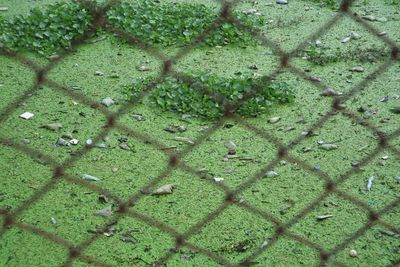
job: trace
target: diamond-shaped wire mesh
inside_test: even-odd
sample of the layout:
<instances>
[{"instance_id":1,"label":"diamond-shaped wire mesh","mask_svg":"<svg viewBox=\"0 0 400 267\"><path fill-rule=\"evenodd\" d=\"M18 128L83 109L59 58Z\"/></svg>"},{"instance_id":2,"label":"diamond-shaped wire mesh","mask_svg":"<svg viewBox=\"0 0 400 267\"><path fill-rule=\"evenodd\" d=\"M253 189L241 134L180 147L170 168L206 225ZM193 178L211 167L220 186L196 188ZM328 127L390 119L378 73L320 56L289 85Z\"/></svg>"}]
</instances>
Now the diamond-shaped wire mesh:
<instances>
[{"instance_id":1,"label":"diamond-shaped wire mesh","mask_svg":"<svg viewBox=\"0 0 400 267\"><path fill-rule=\"evenodd\" d=\"M390 143L400 135L400 128L389 134L381 131L376 127L348 109L343 103L359 93L388 69L399 61L399 48L395 42L384 36L379 35L378 31L352 12L351 8L353 0L343 0L338 13L289 53L285 53L278 45L255 29L248 27L232 15L233 8L242 1L220 1L221 8L218 18L201 34L171 58L137 38L111 25L104 16L107 11L120 1L112 0L102 6L98 6L95 2L79 0L92 14L94 19L90 28L80 37L72 42L73 48L79 48L96 30L101 28L121 38L129 44L142 50L158 59L162 65L161 74L136 98L120 108L117 112L112 112L77 91L72 91L47 77L48 73L69 56L69 51L52 60L47 66L42 67L20 54L1 49L0 54L31 68L35 75L35 83L16 100L1 110L0 123L4 122L20 105L31 97L42 86L46 86L58 93L65 95L98 111L106 118L106 124L93 139L94 145L113 130L118 130L136 138L162 153L169 159L165 167L158 176L125 201L109 190L83 180L66 173L76 162L93 149L93 145L87 145L72 155L61 164L43 152L18 143L5 136L0 136L0 143L4 146L8 146L34 159L38 158L51 166L53 174L51 179L18 207L14 210L0 209L0 214L3 218L3 226L0 233L0 239L8 231L14 227L36 234L65 248L68 255L64 265L70 266L76 259L100 266L109 266L108 264L85 254L84 250L97 240L114 225L124 218L132 218L156 228L172 237L176 242L153 266L163 265L171 259L179 248L184 247L195 250L222 265L231 266L237 265L212 251L189 241L189 239L231 207L239 208L261 218L275 227L268 244L261 246L240 262L239 265L251 265L258 256L284 238L298 242L315 251L319 258L319 265L325 265L329 260L332 264L341 266L345 264L332 259L348 245L376 225L380 225L398 234L400 230L382 218L400 205L400 198L396 198L390 203L376 212L363 202L339 188L349 177L359 172L361 167L366 166L383 150L389 150L400 160L400 151ZM315 40L338 24L345 16L381 39L391 50L391 56L383 64L357 84L346 94L332 97L331 109L320 117L306 132L312 133L322 128L330 119L339 114L358 124L377 138L376 148L361 159L358 167L343 170L335 179L323 171L313 172L311 163L291 155L291 151L308 136L303 135L285 144L269 132L255 126L234 114L235 107L225 104L223 97L211 94L206 87L197 86L198 91L216 99L221 105L225 105L224 116L200 135L191 146L178 153L171 152L165 144L118 122L119 118L130 110L166 76L173 76L190 83L191 78L182 73L177 72L172 68L203 41L224 22L231 22L242 31L249 33L274 52L280 59L280 66L272 73L261 78L268 84L271 79L285 72L290 72L308 82L318 91L327 87L322 82L316 83L311 80L309 75L291 63L291 59L306 47L310 39ZM214 208L204 217L182 233L167 224L130 208L143 198L142 192L147 192L175 170L180 170L202 178L200 173L185 163L182 159L223 126L226 120L236 121L240 126L276 147L276 157L253 176L233 190L222 183L207 182L225 195L223 203ZM18 216L51 191L62 181L108 196L118 204L116 215L88 238L75 246L69 241L35 226L16 220ZM238 196L260 180L267 171L277 167L281 159L293 164L317 177L323 185L323 191L304 208L297 211L295 216L286 222L246 201L241 201ZM307 215L313 212L320 203L332 195L350 202L368 215L364 225L330 250L309 239L293 232L289 229L296 224ZM261 89L254 87L251 92L244 96L242 102L252 97ZM392 265L400 264L400 257Z\"/></svg>"}]
</instances>

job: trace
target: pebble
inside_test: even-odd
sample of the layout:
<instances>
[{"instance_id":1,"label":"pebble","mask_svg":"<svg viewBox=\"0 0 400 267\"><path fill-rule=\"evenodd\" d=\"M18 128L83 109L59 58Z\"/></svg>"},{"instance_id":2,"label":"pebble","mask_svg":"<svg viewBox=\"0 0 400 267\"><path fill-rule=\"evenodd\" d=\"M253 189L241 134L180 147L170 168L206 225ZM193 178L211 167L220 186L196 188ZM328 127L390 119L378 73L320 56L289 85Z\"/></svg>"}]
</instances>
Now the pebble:
<instances>
[{"instance_id":1,"label":"pebble","mask_svg":"<svg viewBox=\"0 0 400 267\"><path fill-rule=\"evenodd\" d=\"M145 117L143 115L139 114L132 114L132 117L138 121L145 121Z\"/></svg>"},{"instance_id":2,"label":"pebble","mask_svg":"<svg viewBox=\"0 0 400 267\"><path fill-rule=\"evenodd\" d=\"M367 191L370 192L371 191L373 180L376 178L374 176L370 176L368 179L367 187Z\"/></svg>"},{"instance_id":3,"label":"pebble","mask_svg":"<svg viewBox=\"0 0 400 267\"><path fill-rule=\"evenodd\" d=\"M118 73L114 72L109 76L112 78L119 78L120 77Z\"/></svg>"},{"instance_id":4,"label":"pebble","mask_svg":"<svg viewBox=\"0 0 400 267\"><path fill-rule=\"evenodd\" d=\"M387 34L387 32L383 31L381 32L380 32L376 35L380 36L383 36Z\"/></svg>"},{"instance_id":5,"label":"pebble","mask_svg":"<svg viewBox=\"0 0 400 267\"><path fill-rule=\"evenodd\" d=\"M86 142L86 144L90 146L91 145L93 144L93 140L91 139L87 139Z\"/></svg>"},{"instance_id":6,"label":"pebble","mask_svg":"<svg viewBox=\"0 0 400 267\"><path fill-rule=\"evenodd\" d=\"M258 68L256 64L252 64L254 65L250 65L248 68L252 70L258 70Z\"/></svg>"},{"instance_id":7,"label":"pebble","mask_svg":"<svg viewBox=\"0 0 400 267\"><path fill-rule=\"evenodd\" d=\"M73 145L77 145L79 142L79 140L77 139L73 139L68 142Z\"/></svg>"},{"instance_id":8,"label":"pebble","mask_svg":"<svg viewBox=\"0 0 400 267\"><path fill-rule=\"evenodd\" d=\"M276 172L274 171L269 171L264 175L267 177L275 177L280 175Z\"/></svg>"},{"instance_id":9,"label":"pebble","mask_svg":"<svg viewBox=\"0 0 400 267\"><path fill-rule=\"evenodd\" d=\"M353 67L351 70L351 71L356 72L364 72L364 68L360 66L355 66L357 67Z\"/></svg>"},{"instance_id":10,"label":"pebble","mask_svg":"<svg viewBox=\"0 0 400 267\"><path fill-rule=\"evenodd\" d=\"M61 123L50 123L42 126L41 127L41 128L45 128L51 130L56 131L64 127L63 126Z\"/></svg>"},{"instance_id":11,"label":"pebble","mask_svg":"<svg viewBox=\"0 0 400 267\"><path fill-rule=\"evenodd\" d=\"M340 41L343 43L346 43L350 41L351 39L351 37L349 36L344 38Z\"/></svg>"},{"instance_id":12,"label":"pebble","mask_svg":"<svg viewBox=\"0 0 400 267\"><path fill-rule=\"evenodd\" d=\"M63 134L62 137L65 138L69 139L73 139L73 136L71 132L67 132Z\"/></svg>"},{"instance_id":13,"label":"pebble","mask_svg":"<svg viewBox=\"0 0 400 267\"><path fill-rule=\"evenodd\" d=\"M224 178L218 177L213 177L213 180L218 183L221 182L225 181L224 180Z\"/></svg>"},{"instance_id":14,"label":"pebble","mask_svg":"<svg viewBox=\"0 0 400 267\"><path fill-rule=\"evenodd\" d=\"M23 143L27 145L28 144L30 144L30 140L28 139L23 139Z\"/></svg>"},{"instance_id":15,"label":"pebble","mask_svg":"<svg viewBox=\"0 0 400 267\"><path fill-rule=\"evenodd\" d=\"M288 0L276 0L276 3L279 4L288 4Z\"/></svg>"},{"instance_id":16,"label":"pebble","mask_svg":"<svg viewBox=\"0 0 400 267\"><path fill-rule=\"evenodd\" d=\"M90 181L99 181L100 179L94 176L85 174L85 175L82 176L82 179Z\"/></svg>"},{"instance_id":17,"label":"pebble","mask_svg":"<svg viewBox=\"0 0 400 267\"><path fill-rule=\"evenodd\" d=\"M109 206L105 208L97 211L96 212L95 214L102 217L108 217L112 215L113 213L112 208L113 207Z\"/></svg>"},{"instance_id":18,"label":"pebble","mask_svg":"<svg viewBox=\"0 0 400 267\"><path fill-rule=\"evenodd\" d=\"M361 37L361 35L354 31L353 30L350 34L351 38L356 39L360 39Z\"/></svg>"},{"instance_id":19,"label":"pebble","mask_svg":"<svg viewBox=\"0 0 400 267\"><path fill-rule=\"evenodd\" d=\"M8 7L2 6L1 8L0 6L0 11L8 11Z\"/></svg>"},{"instance_id":20,"label":"pebble","mask_svg":"<svg viewBox=\"0 0 400 267\"><path fill-rule=\"evenodd\" d=\"M56 145L61 146L69 146L69 142L68 142L62 138L59 138L56 143Z\"/></svg>"},{"instance_id":21,"label":"pebble","mask_svg":"<svg viewBox=\"0 0 400 267\"><path fill-rule=\"evenodd\" d=\"M196 144L194 142L194 141L191 140L185 137L183 137L175 136L174 139L176 141L186 143L192 145Z\"/></svg>"},{"instance_id":22,"label":"pebble","mask_svg":"<svg viewBox=\"0 0 400 267\"><path fill-rule=\"evenodd\" d=\"M319 220L323 220L333 217L333 215L329 214L325 215L322 215L316 216L316 219Z\"/></svg>"},{"instance_id":23,"label":"pebble","mask_svg":"<svg viewBox=\"0 0 400 267\"><path fill-rule=\"evenodd\" d=\"M335 144L324 143L320 145L320 149L321 148L325 150L333 150L338 148L339 147Z\"/></svg>"},{"instance_id":24,"label":"pebble","mask_svg":"<svg viewBox=\"0 0 400 267\"><path fill-rule=\"evenodd\" d=\"M316 171L320 171L321 169L322 168L318 165L317 165L312 168Z\"/></svg>"},{"instance_id":25,"label":"pebble","mask_svg":"<svg viewBox=\"0 0 400 267\"><path fill-rule=\"evenodd\" d=\"M53 217L51 217L51 224L56 224L57 222L55 218Z\"/></svg>"},{"instance_id":26,"label":"pebble","mask_svg":"<svg viewBox=\"0 0 400 267\"><path fill-rule=\"evenodd\" d=\"M130 151L131 149L128 144L124 142L125 143L121 143L119 146L121 149L125 150Z\"/></svg>"},{"instance_id":27,"label":"pebble","mask_svg":"<svg viewBox=\"0 0 400 267\"><path fill-rule=\"evenodd\" d=\"M98 199L100 203L104 204L108 203L108 197L106 195L102 194L103 195L99 195Z\"/></svg>"},{"instance_id":28,"label":"pebble","mask_svg":"<svg viewBox=\"0 0 400 267\"><path fill-rule=\"evenodd\" d=\"M384 96L384 97L380 99L380 102L386 102L390 99L389 98L388 96Z\"/></svg>"},{"instance_id":29,"label":"pebble","mask_svg":"<svg viewBox=\"0 0 400 267\"><path fill-rule=\"evenodd\" d=\"M96 72L95 70L95 75L98 76L104 76L104 73L101 71L97 70Z\"/></svg>"},{"instance_id":30,"label":"pebble","mask_svg":"<svg viewBox=\"0 0 400 267\"><path fill-rule=\"evenodd\" d=\"M27 120L33 117L35 115L32 113L28 112L24 112L24 113L19 116L19 117Z\"/></svg>"},{"instance_id":31,"label":"pebble","mask_svg":"<svg viewBox=\"0 0 400 267\"><path fill-rule=\"evenodd\" d=\"M228 154L231 155L235 155L236 153L236 144L232 141L226 141L224 144L224 145L228 150Z\"/></svg>"},{"instance_id":32,"label":"pebble","mask_svg":"<svg viewBox=\"0 0 400 267\"><path fill-rule=\"evenodd\" d=\"M321 92L321 96L335 96L339 94L333 89L331 88L326 88Z\"/></svg>"},{"instance_id":33,"label":"pebble","mask_svg":"<svg viewBox=\"0 0 400 267\"><path fill-rule=\"evenodd\" d=\"M279 117L273 117L269 119L268 122L272 124L277 123L279 121L280 121L281 118Z\"/></svg>"},{"instance_id":34,"label":"pebble","mask_svg":"<svg viewBox=\"0 0 400 267\"><path fill-rule=\"evenodd\" d=\"M400 181L400 176L395 176L394 179L398 181L399 183Z\"/></svg>"},{"instance_id":35,"label":"pebble","mask_svg":"<svg viewBox=\"0 0 400 267\"><path fill-rule=\"evenodd\" d=\"M113 105L114 105L114 101L109 97L106 98L101 101L101 102L104 106L109 107Z\"/></svg>"},{"instance_id":36,"label":"pebble","mask_svg":"<svg viewBox=\"0 0 400 267\"><path fill-rule=\"evenodd\" d=\"M154 190L152 194L155 195L171 194L173 191L173 189L177 186L174 184L167 184L163 186L162 186L159 188L155 190Z\"/></svg>"},{"instance_id":37,"label":"pebble","mask_svg":"<svg viewBox=\"0 0 400 267\"><path fill-rule=\"evenodd\" d=\"M150 68L144 65L142 65L138 67L139 72L140 71L144 71L142 72L146 71L150 71Z\"/></svg>"},{"instance_id":38,"label":"pebble","mask_svg":"<svg viewBox=\"0 0 400 267\"><path fill-rule=\"evenodd\" d=\"M357 257L357 255L358 255L356 250L352 249L351 251L350 249L349 255L352 257Z\"/></svg>"},{"instance_id":39,"label":"pebble","mask_svg":"<svg viewBox=\"0 0 400 267\"><path fill-rule=\"evenodd\" d=\"M366 15L361 17L364 19L370 21L376 21L376 17L372 15Z\"/></svg>"},{"instance_id":40,"label":"pebble","mask_svg":"<svg viewBox=\"0 0 400 267\"><path fill-rule=\"evenodd\" d=\"M319 77L314 76L310 76L309 79L312 81L317 82L321 82L321 78Z\"/></svg>"}]
</instances>

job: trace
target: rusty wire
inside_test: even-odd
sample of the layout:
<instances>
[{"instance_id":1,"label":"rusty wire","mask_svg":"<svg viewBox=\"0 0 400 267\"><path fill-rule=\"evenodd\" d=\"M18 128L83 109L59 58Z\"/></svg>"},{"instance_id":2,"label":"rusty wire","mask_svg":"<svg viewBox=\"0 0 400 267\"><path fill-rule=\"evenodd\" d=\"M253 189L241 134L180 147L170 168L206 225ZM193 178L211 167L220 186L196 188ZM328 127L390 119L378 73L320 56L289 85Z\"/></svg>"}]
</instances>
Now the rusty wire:
<instances>
[{"instance_id":1,"label":"rusty wire","mask_svg":"<svg viewBox=\"0 0 400 267\"><path fill-rule=\"evenodd\" d=\"M306 162L290 155L290 150L308 136L301 136L285 145L271 134L251 124L242 118L233 114L235 108L225 102L222 96L211 94L208 89L196 84L196 89L225 106L224 116L218 120L198 138L193 146L188 146L179 153L171 153L165 145L149 136L141 134L118 122L118 118L127 112L157 85L164 77L168 75L190 82L190 77L174 71L173 66L205 40L207 36L225 22L232 23L241 30L249 33L274 52L280 59L280 66L270 74L266 74L261 78L266 84L287 70L307 81L318 90L326 88L325 84L312 82L306 73L291 64L290 59L295 56L308 45L308 40L315 40L337 24L344 17L348 17L382 40L391 50L391 57L370 74L346 94L333 97L331 109L318 119L307 131L312 132L323 127L328 120L338 114L342 114L374 134L377 139L377 147L359 162L361 168L372 161L375 155L385 149L392 151L400 160L400 152L389 142L400 135L400 128L389 135L350 111L342 104L375 80L391 66L399 61L399 47L388 37L379 35L378 31L360 18L351 11L352 0L342 0L338 14L326 23L289 53L285 53L281 48L258 30L245 25L232 15L232 10L240 1L219 0L221 7L218 18L188 45L170 57L137 38L110 24L104 15L107 10L120 2L116 0L111 0L102 6L97 6L96 1L79 0L89 11L94 19L83 35L72 41L72 48L78 48L91 37L91 33L100 28L115 34L129 44L146 52L162 62L160 74L140 95L123 106L114 114L82 94L75 92L47 78L47 74L58 64L71 55L71 51L65 51L43 68L20 54L0 48L0 55L10 58L32 69L36 73L35 84L26 90L18 99L0 111L0 123L4 122L12 112L16 109L43 85L101 112L108 120L104 127L93 140L93 145L113 129L117 129L126 133L169 156L168 166L154 179L135 194L124 201L108 190L68 174L65 171L94 147L88 144L61 164L42 152L0 136L0 144L11 147L35 159L39 158L53 168L53 175L50 181L13 211L0 208L0 216L4 216L4 224L0 231L0 238L13 226L38 235L62 246L68 251L69 255L63 266L69 266L77 259L99 266L111 266L106 263L85 254L84 250L125 215L166 232L175 239L175 246L168 250L153 266L165 264L176 252L179 247L187 247L197 251L224 266L249 265L263 252L273 246L280 237L285 237L300 243L314 250L319 254L321 267L329 261L336 266L347 266L331 258L377 223L394 232L399 233L400 229L383 220L382 216L400 205L400 198L396 199L376 213L362 201L336 188L353 174L358 172L360 168L351 168L347 170L335 180L323 171L312 173L312 167ZM233 120L245 128L276 146L276 157L245 182L233 190L222 184L205 180L225 193L225 202L183 233L162 222L131 209L143 196L142 192L146 192L178 168L201 178L198 172L180 160L197 147L208 137L222 126L226 120ZM75 246L69 241L31 225L20 222L16 218L52 189L61 180L80 185L100 194L106 195L118 204L118 212L91 237ZM325 184L324 192L285 224L270 214L253 206L245 201L239 201L236 197L260 179L266 171L277 165L283 159L296 164L306 171L318 176ZM266 246L257 249L249 256L239 263L233 263L209 250L188 242L188 239L217 217L231 205L237 206L275 225L275 233ZM315 208L323 200L333 194L349 201L369 214L368 221L359 229L331 250L327 250L314 242L290 232L290 227L297 223ZM241 101L251 98L261 88L253 88ZM400 264L400 257L393 262L393 266Z\"/></svg>"}]
</instances>

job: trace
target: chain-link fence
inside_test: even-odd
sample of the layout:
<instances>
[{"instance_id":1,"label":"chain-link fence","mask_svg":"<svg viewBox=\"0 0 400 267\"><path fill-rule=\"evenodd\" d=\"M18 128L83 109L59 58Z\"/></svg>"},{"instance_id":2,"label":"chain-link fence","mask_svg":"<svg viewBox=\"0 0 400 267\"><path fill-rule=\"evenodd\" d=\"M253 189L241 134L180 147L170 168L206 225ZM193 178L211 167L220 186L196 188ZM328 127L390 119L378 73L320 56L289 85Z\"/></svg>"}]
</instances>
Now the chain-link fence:
<instances>
[{"instance_id":1,"label":"chain-link fence","mask_svg":"<svg viewBox=\"0 0 400 267\"><path fill-rule=\"evenodd\" d=\"M234 114L235 107L227 104L221 96L212 94L208 89L197 84L199 91L217 100L221 105L225 105L223 117L201 135L194 144L177 153L165 149L165 145L155 140L146 143L169 156L168 167L154 179L126 201L106 189L67 174L66 170L77 160L87 154L94 146L86 145L61 164L42 152L16 142L4 136L0 136L0 143L4 146L8 146L33 158L39 157L53 168L53 179L37 191L23 204L13 210L0 209L0 214L5 220L0 232L0 238L11 228L16 227L41 236L64 247L70 253L64 265L71 265L73 261L78 259L99 266L110 266L106 263L87 255L82 251L94 242L113 225L117 224L120 219L127 216L159 229L175 238L175 246L169 250L153 265L158 266L167 263L180 247L186 247L197 251L222 265L231 266L235 264L213 252L188 241L191 237L208 223L216 218L232 204L256 215L275 225L275 233L267 244L256 249L252 254L241 261L239 265L251 265L254 259L274 245L281 237L295 240L316 251L320 256L320 265L324 265L329 261L335 265L344 265L332 258L350 243L358 238L374 225L380 225L396 233L400 233L400 229L381 218L400 204L400 198L396 199L377 212L353 196L338 189L338 185L344 182L353 174L360 171L360 168L350 168L335 180L324 172L311 172L325 183L325 191L294 217L284 224L274 216L244 201L239 201L237 196L256 182L260 180L266 171L274 168L282 159L296 164L309 173L313 166L301 159L288 155L290 150L309 135L303 135L286 145L271 134L253 125ZM92 141L94 145L103 138L113 129L117 129L145 142L152 138L142 134L118 122L119 118L130 110L166 76L173 76L190 83L191 78L174 70L172 67L206 39L208 35L225 22L231 23L241 30L249 33L274 52L280 59L279 67L271 74L261 77L265 83L269 83L276 76L284 72L290 72L307 81L319 91L327 87L323 82L316 82L310 79L308 74L291 63L291 59L308 45L308 40L315 40L336 25L346 16L382 40L391 50L391 57L343 96L333 96L331 110L317 120L306 132L311 133L322 128L327 121L337 114L342 114L361 125L377 137L377 148L358 162L360 167L365 166L373 160L374 156L384 150L390 151L400 159L400 151L389 143L400 135L400 128L389 135L349 110L343 103L355 96L390 67L399 62L399 49L396 43L383 35L351 11L352 0L343 0L340 6L340 11L324 25L290 52L286 53L276 44L258 30L245 25L232 15L232 11L240 1L221 1L219 16L205 31L172 57L167 56L158 50L143 42L138 38L122 31L109 23L104 14L119 1L113 0L99 7L95 2L79 0L90 11L94 19L92 24L83 35L72 42L72 48L79 48L97 29L103 29L114 34L131 45L147 52L162 62L162 73L140 95L127 103L114 113L79 92L73 91L48 78L47 74L71 53L66 51L58 57L52 59L47 66L42 67L20 54L0 49L2 55L21 63L32 69L36 74L36 80L33 86L15 101L4 108L0 113L0 122L3 123L18 106L44 85L71 98L99 111L107 117L107 124ZM199 177L199 172L185 164L181 159L196 148L208 137L222 126L226 120L232 120L278 147L275 159L265 166L255 175L233 190L221 183L208 182L225 192L225 202L186 231L182 233L160 221L140 213L130 208L144 196L141 192L145 192L156 185L176 169L181 169ZM84 187L113 199L118 205L118 211L111 221L106 224L88 239L75 246L71 242L44 230L17 220L18 216L51 190L60 179ZM318 204L332 194L336 195L349 201L370 215L365 225L332 249L328 250L306 238L290 232L290 228L315 209ZM253 97L261 88L254 88L251 92L244 96L242 101ZM393 262L393 266L400 265L400 256Z\"/></svg>"}]
</instances>

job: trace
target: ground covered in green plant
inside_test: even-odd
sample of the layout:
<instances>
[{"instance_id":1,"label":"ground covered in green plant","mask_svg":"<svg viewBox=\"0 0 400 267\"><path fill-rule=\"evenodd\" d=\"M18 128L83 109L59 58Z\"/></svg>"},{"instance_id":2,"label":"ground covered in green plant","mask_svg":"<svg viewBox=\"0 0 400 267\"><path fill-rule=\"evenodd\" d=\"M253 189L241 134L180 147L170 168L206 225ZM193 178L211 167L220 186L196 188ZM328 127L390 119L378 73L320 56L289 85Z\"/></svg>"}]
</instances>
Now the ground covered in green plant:
<instances>
[{"instance_id":1,"label":"ground covered in green plant","mask_svg":"<svg viewBox=\"0 0 400 267\"><path fill-rule=\"evenodd\" d=\"M169 150L161 151L125 132L113 130L109 133L104 148L96 148L74 162L67 172L79 178L86 174L98 177L100 181L92 182L126 199L154 179L167 167L168 157L164 152L181 152L190 145L178 140L196 140L216 123L219 111L210 97L203 100L211 109L184 109L184 94L198 102L198 94L186 91L177 98L170 95L174 86L183 91L191 87L187 84L172 79L160 84L161 89L118 119L121 124L165 145ZM183 233L224 202L224 193L214 185L214 177L224 178L223 184L234 190L275 159L276 147L261 136L251 132L237 121L226 121L182 159L185 164L206 174L207 181L182 170L175 170L153 188L168 184L177 185L172 194L158 196L146 195L131 209L161 221ZM114 35L99 33L54 68L49 74L49 78L99 103L110 96L116 103L107 110L118 111L135 92L132 85L160 74L162 64L150 54L119 41ZM44 86L11 113L0 125L0 135L43 152L61 163L83 147L86 140L95 137L107 120L98 110ZM385 62L388 57L385 43L348 18L344 18L339 24L322 35L316 43L311 41L292 63L312 76L321 78L323 83L341 93L346 93ZM97 228L112 219L94 215L98 211L115 203L100 203L97 193L78 185L60 180L53 188L19 216L19 220L55 234L77 245L93 235ZM273 72L280 62L271 50L251 41L247 42L235 37L231 44L211 43L195 49L174 66L175 70L189 75L215 77L208 85L224 92L228 87L216 86L225 83L242 85L238 94L256 80L247 83L245 77L256 77ZM316 166L336 180L375 149L377 139L371 132L343 115L337 114L311 136L294 145L290 154L308 162L311 168ZM289 144L330 110L331 98L320 96L320 90L296 75L286 72L276 77L279 89L286 88L291 92L288 102L254 106L262 109L245 116L247 122L275 136L282 143ZM316 170L304 170L289 161L281 161L273 169L279 176L262 178L240 194L238 198L274 216L284 223L295 217L324 191L324 183ZM296 1L292 0L288 5L278 5L273 1L245 1L237 7L237 12L262 22L258 27L284 50L291 50L336 14L334 1ZM274 235L274 225L240 207L229 207L188 240L236 264L267 242ZM115 231L99 239L82 252L114 266L148 266L176 244L169 234L132 218L124 218L116 226ZM288 230L329 250L350 236L366 223L368 214L356 205L336 195L330 195ZM53 170L43 159L26 156L11 147L2 145L0 149L0 207L11 211L18 208L50 180ZM388 150L373 157L371 162L337 187L374 209L378 210L400 197L399 168L400 159ZM388 134L393 133L400 126L400 115L390 111L400 105L399 76L400 67L397 63L346 102L347 108ZM30 232L12 228L0 238L0 266L59 266L66 260L67 252L64 248ZM387 234L389 230L377 224L349 244L331 259L350 266L390 266L400 257L400 240L398 236ZM254 266L309 266L318 264L319 257L314 250L285 236L255 259ZM33 70L0 55L0 111L4 109L33 85ZM380 20L367 22L396 42L400 43L400 15L395 1L355 1L354 12L360 15L372 15ZM166 266L219 266L215 262L199 252L183 247L178 250ZM35 6L45 13L46 5L57 1L18 1L0 0L0 7L7 6L9 11L0 11L3 22L17 15L27 15L31 6ZM184 33L178 43L155 44L158 49L171 56L176 54L187 41ZM47 58L56 48L45 48L42 56L29 52L22 53L44 67L49 62ZM398 205L382 217L399 230L400 224L400 209ZM67 131L80 141L76 146L54 146ZM229 139L236 144L238 157L226 160L227 148L223 145ZM191 1L191 3L202 3L216 15L218 11L217 1ZM337 144L337 149L328 151L319 148L321 142ZM54 131L41 126L56 122L64 127ZM34 114L33 119L23 120L17 116L27 111ZM389 142L400 150L400 136ZM328 214L334 216L322 221L316 220L316 216ZM341 43L354 31L361 36ZM370 176L375 176L370 192L366 188ZM72 266L90 266L84 261L75 261ZM176 100L167 104L157 104L157 100ZM358 257L348 256L351 249L358 251ZM363 72L351 71L355 67L363 67ZM269 123L270 118L281 118L275 123ZM68 41L56 46L68 47Z\"/></svg>"}]
</instances>

